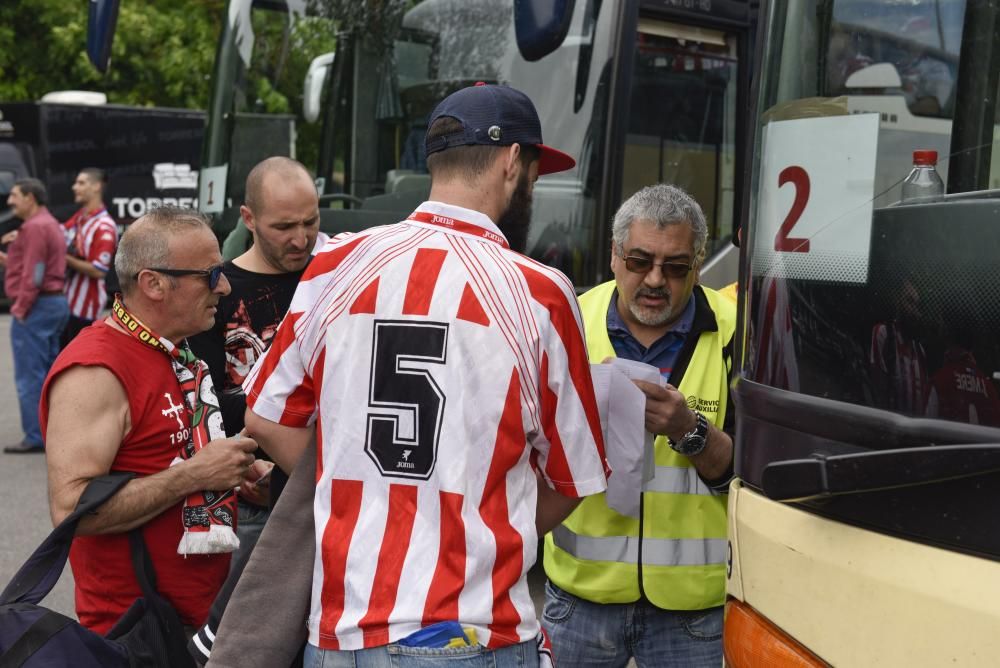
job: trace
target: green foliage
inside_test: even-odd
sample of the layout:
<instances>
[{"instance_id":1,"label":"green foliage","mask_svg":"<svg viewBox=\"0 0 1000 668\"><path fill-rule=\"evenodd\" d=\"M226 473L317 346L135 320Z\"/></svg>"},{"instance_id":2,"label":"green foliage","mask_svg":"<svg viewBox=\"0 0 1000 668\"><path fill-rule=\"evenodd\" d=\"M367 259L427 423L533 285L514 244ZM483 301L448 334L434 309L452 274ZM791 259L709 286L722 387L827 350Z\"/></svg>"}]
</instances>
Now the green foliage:
<instances>
[{"instance_id":1,"label":"green foliage","mask_svg":"<svg viewBox=\"0 0 1000 668\"><path fill-rule=\"evenodd\" d=\"M254 51L252 65L242 86L247 92L241 104L237 104L239 111L293 114L296 118L296 157L310 169L314 169L318 160L321 123L305 123L302 117L304 80L310 64L315 57L334 51L336 46L336 22L318 17L290 17L284 13L268 11L256 11L253 16L254 38Z\"/></svg>"},{"instance_id":2,"label":"green foliage","mask_svg":"<svg viewBox=\"0 0 1000 668\"><path fill-rule=\"evenodd\" d=\"M213 64L227 0L122 0L108 73L100 74L86 56L87 0L0 0L0 102L33 101L50 91L74 89L106 92L109 102L130 105L205 109L208 105ZM252 66L234 83L238 110L261 113L284 113L296 116L297 157L310 168L316 165L321 125L304 123L301 118L303 82L312 58L335 50L337 21L332 6L350 6L342 0L315 0L319 16L290 18L285 12L254 11L254 52ZM389 4L398 13L399 0L392 0Z\"/></svg>"},{"instance_id":3,"label":"green foliage","mask_svg":"<svg viewBox=\"0 0 1000 668\"><path fill-rule=\"evenodd\" d=\"M102 75L91 65L86 55L87 2L63 0L21 0L13 3L0 3L0 101L31 101L52 90L79 89L104 91L112 103L152 106L204 108L208 98L209 82L225 1L221 0L122 0L108 74Z\"/></svg>"}]
</instances>

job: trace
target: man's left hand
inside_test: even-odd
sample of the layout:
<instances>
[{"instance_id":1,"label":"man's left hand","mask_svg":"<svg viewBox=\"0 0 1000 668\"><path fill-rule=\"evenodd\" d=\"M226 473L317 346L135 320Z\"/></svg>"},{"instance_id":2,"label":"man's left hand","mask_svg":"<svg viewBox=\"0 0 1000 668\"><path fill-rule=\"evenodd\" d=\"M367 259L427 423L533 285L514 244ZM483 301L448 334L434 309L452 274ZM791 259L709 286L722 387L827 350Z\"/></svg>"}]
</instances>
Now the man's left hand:
<instances>
[{"instance_id":1,"label":"man's left hand","mask_svg":"<svg viewBox=\"0 0 1000 668\"><path fill-rule=\"evenodd\" d=\"M240 485L240 497L247 502L260 506L268 506L270 501L270 473L274 466L273 462L257 459L248 469L244 480Z\"/></svg>"},{"instance_id":2,"label":"man's left hand","mask_svg":"<svg viewBox=\"0 0 1000 668\"><path fill-rule=\"evenodd\" d=\"M638 380L633 380L634 384L646 395L645 420L645 429L654 435L664 435L676 441L696 427L697 419L693 411L688 408L684 395L676 388L669 384L663 387L656 384Z\"/></svg>"}]
</instances>

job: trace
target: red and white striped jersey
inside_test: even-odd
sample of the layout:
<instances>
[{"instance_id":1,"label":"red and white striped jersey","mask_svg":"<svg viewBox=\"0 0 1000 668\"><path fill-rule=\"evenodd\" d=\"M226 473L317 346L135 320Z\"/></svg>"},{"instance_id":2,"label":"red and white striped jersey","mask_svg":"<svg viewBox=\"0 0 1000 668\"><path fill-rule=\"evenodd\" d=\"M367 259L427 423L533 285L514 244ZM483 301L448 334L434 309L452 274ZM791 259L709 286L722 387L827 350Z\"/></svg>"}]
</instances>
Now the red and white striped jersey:
<instances>
[{"instance_id":1,"label":"red and white striped jersey","mask_svg":"<svg viewBox=\"0 0 1000 668\"><path fill-rule=\"evenodd\" d=\"M117 226L106 209L93 212L79 211L64 224L70 253L92 264L99 269L105 272L109 271L117 245ZM107 296L104 278L97 279L78 272L70 272L66 287L67 297L71 314L82 319L95 320L106 305Z\"/></svg>"},{"instance_id":2,"label":"red and white striped jersey","mask_svg":"<svg viewBox=\"0 0 1000 668\"><path fill-rule=\"evenodd\" d=\"M452 619L475 628L481 643L498 647L535 638L540 631L524 575L536 559L536 466L551 487L569 498L594 494L606 489L604 446L573 286L561 273L509 250L499 229L483 213L427 201L405 222L335 238L312 260L271 346L244 382L249 407L263 418L296 428L316 424L319 455L315 504L317 555L314 566L310 642L324 649L357 649L392 643L429 624Z\"/></svg>"},{"instance_id":3,"label":"red and white striped jersey","mask_svg":"<svg viewBox=\"0 0 1000 668\"><path fill-rule=\"evenodd\" d=\"M888 408L910 415L917 416L924 416L930 385L930 380L925 350L921 342L904 334L895 320L884 323L877 323L873 328L869 362L876 371L885 375L888 381Z\"/></svg>"}]
</instances>

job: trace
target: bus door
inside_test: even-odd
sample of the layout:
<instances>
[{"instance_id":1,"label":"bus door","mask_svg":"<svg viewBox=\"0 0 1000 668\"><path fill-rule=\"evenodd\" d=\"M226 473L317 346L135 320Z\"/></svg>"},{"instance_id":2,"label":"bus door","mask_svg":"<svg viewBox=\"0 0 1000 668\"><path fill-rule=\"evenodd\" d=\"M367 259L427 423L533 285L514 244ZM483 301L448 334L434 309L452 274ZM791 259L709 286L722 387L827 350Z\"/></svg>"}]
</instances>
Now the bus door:
<instances>
[{"instance_id":1,"label":"bus door","mask_svg":"<svg viewBox=\"0 0 1000 668\"><path fill-rule=\"evenodd\" d=\"M737 280L738 258L730 242L736 229L739 195L737 161L741 158L742 124L746 121L737 112L744 104L749 71L750 12L746 3L730 3L725 7L702 11L675 9L669 2L642 2L632 44L623 49L621 57L631 62L625 121L619 203L646 185L668 182L687 190L703 208L709 228L707 257L714 260L702 273L702 281L715 288Z\"/></svg>"}]
</instances>

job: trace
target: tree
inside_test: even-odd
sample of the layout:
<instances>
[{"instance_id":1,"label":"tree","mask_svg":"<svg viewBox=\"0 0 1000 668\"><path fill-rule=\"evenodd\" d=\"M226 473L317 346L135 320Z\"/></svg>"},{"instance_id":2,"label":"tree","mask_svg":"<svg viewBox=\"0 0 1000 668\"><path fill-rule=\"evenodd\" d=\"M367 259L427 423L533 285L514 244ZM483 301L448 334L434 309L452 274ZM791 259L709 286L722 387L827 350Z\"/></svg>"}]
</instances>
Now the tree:
<instances>
[{"instance_id":1,"label":"tree","mask_svg":"<svg viewBox=\"0 0 1000 668\"><path fill-rule=\"evenodd\" d=\"M109 71L103 76L91 65L86 55L87 2L60 0L22 0L0 5L0 101L31 101L52 90L78 89L95 90L106 93L110 102L134 105L203 108L207 101L213 59L225 4L224 0L122 0Z\"/></svg>"}]
</instances>

